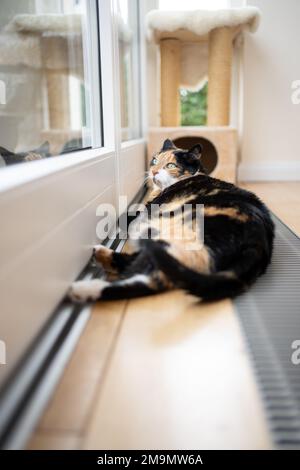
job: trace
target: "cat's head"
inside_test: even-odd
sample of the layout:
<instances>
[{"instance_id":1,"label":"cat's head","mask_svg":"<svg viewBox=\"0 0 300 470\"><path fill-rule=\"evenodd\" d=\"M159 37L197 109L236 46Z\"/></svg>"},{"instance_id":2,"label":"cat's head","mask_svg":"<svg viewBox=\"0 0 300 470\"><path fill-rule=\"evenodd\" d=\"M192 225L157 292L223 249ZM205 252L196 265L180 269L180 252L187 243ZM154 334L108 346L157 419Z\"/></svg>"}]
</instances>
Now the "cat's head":
<instances>
[{"instance_id":1,"label":"cat's head","mask_svg":"<svg viewBox=\"0 0 300 470\"><path fill-rule=\"evenodd\" d=\"M149 177L153 184L161 189L164 189L178 181L180 179L194 175L197 173L207 173L201 162L201 156L202 148L201 144L197 144L188 150L177 148L171 140L167 139L164 143L162 148L158 153L154 155L150 163Z\"/></svg>"}]
</instances>

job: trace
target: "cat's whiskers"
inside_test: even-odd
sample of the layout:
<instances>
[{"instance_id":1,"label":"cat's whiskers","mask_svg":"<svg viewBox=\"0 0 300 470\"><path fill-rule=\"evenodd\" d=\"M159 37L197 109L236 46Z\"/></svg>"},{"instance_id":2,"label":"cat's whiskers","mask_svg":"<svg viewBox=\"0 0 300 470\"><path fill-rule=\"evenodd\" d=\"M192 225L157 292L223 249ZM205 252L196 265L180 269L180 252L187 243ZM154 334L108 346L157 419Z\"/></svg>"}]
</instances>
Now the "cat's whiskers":
<instances>
[{"instance_id":1,"label":"cat's whiskers","mask_svg":"<svg viewBox=\"0 0 300 470\"><path fill-rule=\"evenodd\" d=\"M143 183L147 183L149 180L152 181L152 176L151 178L150 173L151 172L147 171L146 170Z\"/></svg>"}]
</instances>

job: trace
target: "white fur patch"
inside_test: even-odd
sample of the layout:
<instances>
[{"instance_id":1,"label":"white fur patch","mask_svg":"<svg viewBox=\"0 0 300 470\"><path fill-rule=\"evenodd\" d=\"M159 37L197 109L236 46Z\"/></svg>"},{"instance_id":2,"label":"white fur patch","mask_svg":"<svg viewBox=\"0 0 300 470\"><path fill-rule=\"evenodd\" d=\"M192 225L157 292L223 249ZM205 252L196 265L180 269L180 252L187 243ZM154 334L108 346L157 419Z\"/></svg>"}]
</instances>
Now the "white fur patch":
<instances>
[{"instance_id":1,"label":"white fur patch","mask_svg":"<svg viewBox=\"0 0 300 470\"><path fill-rule=\"evenodd\" d=\"M154 183L162 189L164 189L169 186L173 184L177 181L177 179L173 177L164 169L160 169L153 179Z\"/></svg>"},{"instance_id":2,"label":"white fur patch","mask_svg":"<svg viewBox=\"0 0 300 470\"><path fill-rule=\"evenodd\" d=\"M148 285L149 281L149 276L142 274L136 274L131 277L127 279L121 281L119 282L123 284L121 285L128 285L138 283L142 283Z\"/></svg>"},{"instance_id":3,"label":"white fur patch","mask_svg":"<svg viewBox=\"0 0 300 470\"><path fill-rule=\"evenodd\" d=\"M79 303L83 303L92 300L96 300L100 299L103 289L109 285L109 282L99 279L93 279L91 280L86 280L74 282L71 286L68 295L71 301Z\"/></svg>"}]
</instances>

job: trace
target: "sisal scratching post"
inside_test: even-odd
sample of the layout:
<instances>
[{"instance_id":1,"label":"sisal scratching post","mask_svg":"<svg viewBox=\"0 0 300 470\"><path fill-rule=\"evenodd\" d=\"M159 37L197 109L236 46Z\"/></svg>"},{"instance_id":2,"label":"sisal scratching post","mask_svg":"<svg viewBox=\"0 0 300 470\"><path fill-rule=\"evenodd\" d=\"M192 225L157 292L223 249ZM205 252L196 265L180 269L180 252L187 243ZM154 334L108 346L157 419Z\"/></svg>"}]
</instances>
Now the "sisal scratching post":
<instances>
[{"instance_id":1,"label":"sisal scratching post","mask_svg":"<svg viewBox=\"0 0 300 470\"><path fill-rule=\"evenodd\" d=\"M212 126L229 126L230 110L231 69L232 59L232 30L228 27L221 27L211 31L209 35L209 52L208 75L208 114L207 125Z\"/></svg>"},{"instance_id":2,"label":"sisal scratching post","mask_svg":"<svg viewBox=\"0 0 300 470\"><path fill-rule=\"evenodd\" d=\"M46 70L46 78L48 98L49 114L49 123L50 129L69 129L70 125L69 118L69 76L67 70L56 71L50 70Z\"/></svg>"},{"instance_id":3,"label":"sisal scratching post","mask_svg":"<svg viewBox=\"0 0 300 470\"><path fill-rule=\"evenodd\" d=\"M48 99L49 127L52 129L58 130L69 129L70 125L70 114L69 91L69 71L67 67L64 63L68 58L68 44L66 40L46 36L44 39L42 36L42 47Z\"/></svg>"},{"instance_id":4,"label":"sisal scratching post","mask_svg":"<svg viewBox=\"0 0 300 470\"><path fill-rule=\"evenodd\" d=\"M180 79L180 41L177 39L164 39L160 41L161 65L161 126L180 126L180 99L179 95Z\"/></svg>"}]
</instances>

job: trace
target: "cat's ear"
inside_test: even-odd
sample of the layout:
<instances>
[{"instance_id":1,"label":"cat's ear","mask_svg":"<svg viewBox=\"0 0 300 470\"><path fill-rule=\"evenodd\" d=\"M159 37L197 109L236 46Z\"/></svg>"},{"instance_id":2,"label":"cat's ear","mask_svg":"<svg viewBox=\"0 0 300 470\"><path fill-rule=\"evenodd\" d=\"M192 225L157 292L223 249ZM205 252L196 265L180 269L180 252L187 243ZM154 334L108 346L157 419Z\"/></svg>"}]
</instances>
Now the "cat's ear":
<instances>
[{"instance_id":1,"label":"cat's ear","mask_svg":"<svg viewBox=\"0 0 300 470\"><path fill-rule=\"evenodd\" d=\"M207 170L206 169L203 165L201 161L203 146L199 143L190 148L187 154L187 156L186 160L188 164L189 166L190 164L191 173L194 173L193 174L197 171L199 171L205 174L207 174Z\"/></svg>"},{"instance_id":2,"label":"cat's ear","mask_svg":"<svg viewBox=\"0 0 300 470\"><path fill-rule=\"evenodd\" d=\"M164 142L163 146L161 150L161 151L165 151L173 149L176 149L176 147L172 141L173 140L168 139L167 138Z\"/></svg>"},{"instance_id":3,"label":"cat's ear","mask_svg":"<svg viewBox=\"0 0 300 470\"><path fill-rule=\"evenodd\" d=\"M198 144L195 145L189 149L189 153L194 155L199 158L201 157L202 153L202 149L203 149L202 145L198 143Z\"/></svg>"}]
</instances>

